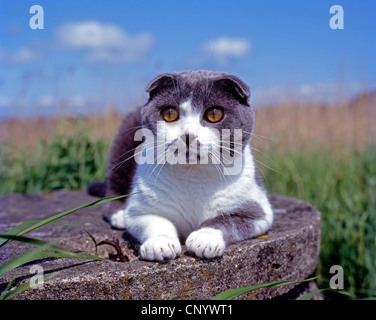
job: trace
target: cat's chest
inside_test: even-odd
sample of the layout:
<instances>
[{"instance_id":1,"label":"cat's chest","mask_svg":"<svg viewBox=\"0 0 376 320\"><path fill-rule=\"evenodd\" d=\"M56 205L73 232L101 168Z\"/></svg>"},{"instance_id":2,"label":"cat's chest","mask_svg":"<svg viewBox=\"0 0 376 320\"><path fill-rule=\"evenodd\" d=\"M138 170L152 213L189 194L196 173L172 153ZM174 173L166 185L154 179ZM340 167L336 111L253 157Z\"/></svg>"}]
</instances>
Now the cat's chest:
<instances>
[{"instance_id":1,"label":"cat's chest","mask_svg":"<svg viewBox=\"0 0 376 320\"><path fill-rule=\"evenodd\" d=\"M187 178L186 176L177 177L166 176L156 189L160 189L161 193L169 193L169 202L177 204L184 204L185 211L195 211L199 212L205 210L206 207L211 206L216 202L217 194L222 192L226 188L226 184L222 183L221 179L205 179L205 177L191 177Z\"/></svg>"},{"instance_id":2,"label":"cat's chest","mask_svg":"<svg viewBox=\"0 0 376 320\"><path fill-rule=\"evenodd\" d=\"M157 185L154 185L151 191L154 197L153 208L148 207L157 214L165 217L172 221L183 236L187 236L191 232L197 228L205 220L216 217L223 208L221 204L226 187L219 181L213 181L209 182L192 178L187 179L168 176L160 179Z\"/></svg>"},{"instance_id":3,"label":"cat's chest","mask_svg":"<svg viewBox=\"0 0 376 320\"><path fill-rule=\"evenodd\" d=\"M171 170L166 167L158 171L156 169L152 175L150 170L140 170L138 174L137 181L135 185L135 192L139 192L136 210L144 214L147 213L156 214L167 218L172 221L183 235L188 234L199 226L205 220L216 217L220 214L231 212L249 199L253 186L253 167L243 168L241 175L235 176L225 176L221 174L216 169L212 171L204 170L202 172L185 170L180 171L175 167Z\"/></svg>"},{"instance_id":4,"label":"cat's chest","mask_svg":"<svg viewBox=\"0 0 376 320\"><path fill-rule=\"evenodd\" d=\"M149 183L153 178L142 176L140 178L140 186L143 190L143 193L150 194L156 203L165 205L168 207L174 207L174 209L190 212L194 211L198 212L204 210L205 207L216 201L217 194L223 192L227 185L222 181L220 177L214 177L204 173L200 174L196 172L192 173L188 171L176 172L171 172L166 168L160 171L153 183Z\"/></svg>"}]
</instances>

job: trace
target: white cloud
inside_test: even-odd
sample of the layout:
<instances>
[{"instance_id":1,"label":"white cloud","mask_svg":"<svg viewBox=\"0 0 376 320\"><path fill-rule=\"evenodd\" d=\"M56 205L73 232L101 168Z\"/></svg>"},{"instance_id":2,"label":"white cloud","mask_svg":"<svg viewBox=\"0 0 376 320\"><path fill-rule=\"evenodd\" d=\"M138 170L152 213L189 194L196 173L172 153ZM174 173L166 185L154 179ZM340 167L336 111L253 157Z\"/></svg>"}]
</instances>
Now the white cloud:
<instances>
[{"instance_id":1,"label":"white cloud","mask_svg":"<svg viewBox=\"0 0 376 320\"><path fill-rule=\"evenodd\" d=\"M307 83L305 82L293 84L287 84L287 83L271 86L265 86L256 88L253 92L253 100L256 101L258 105L266 104L287 103L295 101L313 103L325 103L338 102L340 97L343 99L350 99L360 92L362 92L363 87L360 82L355 82L347 84L342 87L338 85L337 81L333 80L323 80L325 81Z\"/></svg>"},{"instance_id":2,"label":"white cloud","mask_svg":"<svg viewBox=\"0 0 376 320\"><path fill-rule=\"evenodd\" d=\"M144 33L136 35L130 35L124 29L112 24L105 24L95 21L85 21L76 23L68 23L61 26L56 30L59 46L63 48L75 50L82 50L86 51L86 59L91 62L132 62L142 60L150 51L154 43L154 37L149 33Z\"/></svg>"},{"instance_id":3,"label":"white cloud","mask_svg":"<svg viewBox=\"0 0 376 320\"><path fill-rule=\"evenodd\" d=\"M251 51L251 44L248 39L240 38L235 38L221 37L216 39L211 40L205 43L202 48L205 54L212 57L217 60L217 62L223 64L227 63L229 59L234 58L239 58L247 56Z\"/></svg>"},{"instance_id":4,"label":"white cloud","mask_svg":"<svg viewBox=\"0 0 376 320\"><path fill-rule=\"evenodd\" d=\"M4 107L9 105L10 103L10 98L6 96L0 96L0 107L4 108Z\"/></svg>"},{"instance_id":5,"label":"white cloud","mask_svg":"<svg viewBox=\"0 0 376 320\"><path fill-rule=\"evenodd\" d=\"M52 105L56 104L56 98L54 96L50 95L43 95L38 98L38 104L42 106L49 107L54 106Z\"/></svg>"},{"instance_id":6,"label":"white cloud","mask_svg":"<svg viewBox=\"0 0 376 320\"><path fill-rule=\"evenodd\" d=\"M32 50L28 48L21 48L21 49L14 53L11 58L12 62L30 62L35 61L39 59L39 54Z\"/></svg>"},{"instance_id":7,"label":"white cloud","mask_svg":"<svg viewBox=\"0 0 376 320\"><path fill-rule=\"evenodd\" d=\"M60 42L63 46L75 49L94 49L106 47L119 47L122 43L126 41L126 35L119 27L112 25L105 25L95 21L85 21L87 22L73 23L68 23L63 25L57 29L57 34Z\"/></svg>"},{"instance_id":8,"label":"white cloud","mask_svg":"<svg viewBox=\"0 0 376 320\"><path fill-rule=\"evenodd\" d=\"M9 52L5 50L0 50L0 61L3 61L7 63L27 63L36 61L40 59L40 54L27 47L25 47L13 52Z\"/></svg>"},{"instance_id":9,"label":"white cloud","mask_svg":"<svg viewBox=\"0 0 376 320\"><path fill-rule=\"evenodd\" d=\"M303 95L308 96L313 94L315 90L315 89L312 85L308 84L303 84L299 85L298 89L299 93L301 93Z\"/></svg>"}]
</instances>

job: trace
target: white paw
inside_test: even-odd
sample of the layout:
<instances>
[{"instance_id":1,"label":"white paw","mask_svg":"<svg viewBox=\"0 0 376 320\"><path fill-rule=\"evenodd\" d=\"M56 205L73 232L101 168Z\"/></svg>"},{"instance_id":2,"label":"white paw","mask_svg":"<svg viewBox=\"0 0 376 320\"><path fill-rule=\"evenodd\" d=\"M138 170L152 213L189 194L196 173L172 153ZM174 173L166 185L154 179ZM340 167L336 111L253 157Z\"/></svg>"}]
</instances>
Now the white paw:
<instances>
[{"instance_id":1,"label":"white paw","mask_svg":"<svg viewBox=\"0 0 376 320\"><path fill-rule=\"evenodd\" d=\"M226 247L224 239L221 231L213 228L203 228L198 230L191 233L188 237L186 241L186 246L188 251L195 253L197 257L204 258L211 258L218 257L222 256L224 251Z\"/></svg>"},{"instance_id":2,"label":"white paw","mask_svg":"<svg viewBox=\"0 0 376 320\"><path fill-rule=\"evenodd\" d=\"M158 237L153 237L147 240L141 245L140 252L142 259L153 261L158 261L171 260L177 258L181 253L181 246L179 241L177 238L164 236L156 236Z\"/></svg>"},{"instance_id":3,"label":"white paw","mask_svg":"<svg viewBox=\"0 0 376 320\"><path fill-rule=\"evenodd\" d=\"M121 210L119 210L111 216L110 223L112 227L119 229L124 229L126 228L124 219L125 217L125 212L122 208Z\"/></svg>"}]
</instances>

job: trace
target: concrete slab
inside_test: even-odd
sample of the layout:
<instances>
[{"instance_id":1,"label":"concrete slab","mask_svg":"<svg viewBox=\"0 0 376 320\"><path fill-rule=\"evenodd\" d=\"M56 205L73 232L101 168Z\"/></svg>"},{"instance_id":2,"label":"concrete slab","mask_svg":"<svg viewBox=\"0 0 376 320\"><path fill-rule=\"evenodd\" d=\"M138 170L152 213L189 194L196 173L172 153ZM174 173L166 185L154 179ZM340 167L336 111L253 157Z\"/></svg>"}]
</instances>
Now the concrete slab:
<instances>
[{"instance_id":1,"label":"concrete slab","mask_svg":"<svg viewBox=\"0 0 376 320\"><path fill-rule=\"evenodd\" d=\"M320 247L320 214L317 209L301 201L272 194L270 199L276 211L273 227L265 237L248 240L228 247L221 259L201 260L186 253L184 245L182 255L178 259L164 263L149 262L139 260L138 253L139 244L135 243L126 232L112 229L102 218L100 205L83 209L59 220L79 225L89 231L95 238L97 242L104 240L117 241L125 254L130 258L130 262L119 262L110 260L108 256L117 253L111 246L106 245L98 247L98 255L106 259L102 261L94 261L71 259L43 259L18 269L16 281L20 285L29 281L34 274L29 273L31 265L37 264L42 267L45 275L58 271L58 275L46 281L42 289L29 290L15 297L15 299L168 299L172 294L172 299L194 300L209 299L224 290L281 280L293 281L307 279L314 271L318 262ZM22 195L18 194L0 197L0 234L23 221L43 219L58 213L95 200L96 199L81 191L59 191L54 193ZM95 247L89 236L81 229L67 226L49 225L36 230L27 235L46 241L50 241L63 237L59 244L62 248L95 254ZM314 283L297 286L293 285L264 289L242 295L237 299L294 299L302 293L315 288ZM9 259L30 249L27 245L12 242L0 249L0 264ZM4 289L12 275L7 274L0 279L0 292Z\"/></svg>"}]
</instances>

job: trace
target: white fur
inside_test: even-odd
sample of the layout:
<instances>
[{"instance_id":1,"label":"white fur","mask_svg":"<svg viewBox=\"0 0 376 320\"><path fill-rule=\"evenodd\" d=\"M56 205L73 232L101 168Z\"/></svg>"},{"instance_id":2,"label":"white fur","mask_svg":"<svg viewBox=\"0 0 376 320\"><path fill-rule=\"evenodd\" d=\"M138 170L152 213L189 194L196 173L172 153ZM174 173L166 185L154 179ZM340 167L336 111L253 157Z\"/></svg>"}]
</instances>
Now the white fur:
<instances>
[{"instance_id":1,"label":"white fur","mask_svg":"<svg viewBox=\"0 0 376 320\"><path fill-rule=\"evenodd\" d=\"M200 142L201 152L206 152L210 146L216 145L219 141L218 137L215 133L215 131L208 127L203 126L200 124L201 114L193 109L190 100L188 100L180 105L179 112L180 110L180 117L179 121L171 122L164 122L157 128L161 131L157 132L159 136L164 136L167 145L173 143L177 148L186 149L186 142L180 138L184 135L187 134L197 137ZM193 164L197 163L197 139L190 147L190 151L188 163ZM172 163L175 156L170 152L166 152L166 162ZM179 158L180 162L185 158L185 156ZM174 147L170 149L174 152Z\"/></svg>"},{"instance_id":2,"label":"white fur","mask_svg":"<svg viewBox=\"0 0 376 320\"><path fill-rule=\"evenodd\" d=\"M191 233L188 237L186 241L187 250L194 253L201 258L211 258L218 257L222 256L226 246L223 237L222 231L212 228L202 228L198 230Z\"/></svg>"},{"instance_id":3,"label":"white fur","mask_svg":"<svg viewBox=\"0 0 376 320\"><path fill-rule=\"evenodd\" d=\"M143 259L156 260L173 259L181 253L179 238L187 239L187 250L194 252L197 256L210 258L222 255L225 248L225 244L221 231L211 228L205 228L195 231L205 220L216 217L224 212L230 212L251 200L257 202L265 212L267 218L256 222L256 235L264 233L272 223L272 211L265 193L255 182L255 169L254 162L249 145L242 152L243 167L239 174L226 176L222 175L218 166L204 164L148 165L144 164L138 165L135 177L132 193L136 193L129 198L126 207L114 214L110 223L117 228L125 228L142 243L140 252ZM211 139L209 130L201 125L197 127L197 115L193 112L191 107L187 105L181 107L186 113L185 120L166 125L166 141L172 141L181 135L184 130L193 129L201 143Z\"/></svg>"},{"instance_id":4,"label":"white fur","mask_svg":"<svg viewBox=\"0 0 376 320\"><path fill-rule=\"evenodd\" d=\"M140 250L142 258L153 261L153 260L162 261L166 259L170 260L174 259L180 255L181 251L181 246L179 240L175 237L171 237L163 235L159 236L153 237L145 241L141 246Z\"/></svg>"}]
</instances>

